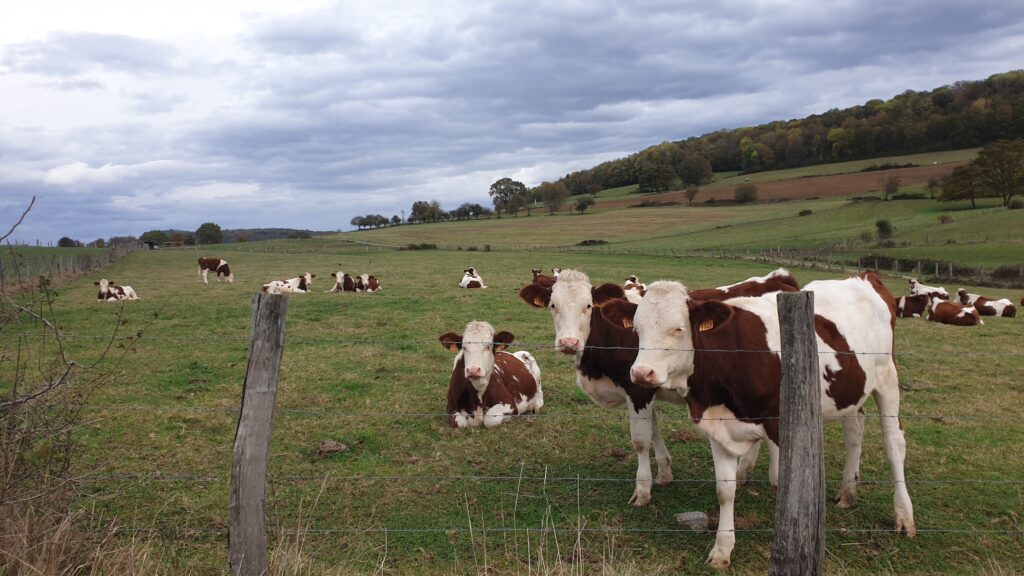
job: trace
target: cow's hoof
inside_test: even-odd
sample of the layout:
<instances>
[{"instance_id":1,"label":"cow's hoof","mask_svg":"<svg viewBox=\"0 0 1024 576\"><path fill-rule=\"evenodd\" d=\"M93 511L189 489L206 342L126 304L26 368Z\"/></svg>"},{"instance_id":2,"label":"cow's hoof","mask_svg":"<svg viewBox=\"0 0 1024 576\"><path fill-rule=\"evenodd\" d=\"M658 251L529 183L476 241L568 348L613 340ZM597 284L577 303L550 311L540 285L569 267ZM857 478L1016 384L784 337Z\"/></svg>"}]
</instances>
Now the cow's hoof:
<instances>
[{"instance_id":1,"label":"cow's hoof","mask_svg":"<svg viewBox=\"0 0 1024 576\"><path fill-rule=\"evenodd\" d=\"M897 518L895 525L895 530L898 532L904 532L908 538L915 538L917 533L916 525L913 519L901 519Z\"/></svg>"},{"instance_id":2,"label":"cow's hoof","mask_svg":"<svg viewBox=\"0 0 1024 576\"><path fill-rule=\"evenodd\" d=\"M645 492L637 490L634 493L629 502L633 505L637 507L641 507L649 504L651 500L651 496L649 491Z\"/></svg>"},{"instance_id":3,"label":"cow's hoof","mask_svg":"<svg viewBox=\"0 0 1024 576\"><path fill-rule=\"evenodd\" d=\"M835 503L838 508L847 509L853 506L855 502L855 494L851 493L843 492L835 499Z\"/></svg>"},{"instance_id":4,"label":"cow's hoof","mask_svg":"<svg viewBox=\"0 0 1024 576\"><path fill-rule=\"evenodd\" d=\"M666 485L670 484L673 480L673 474L671 469L665 469L659 468L658 475L656 479L655 478L655 483L659 485Z\"/></svg>"},{"instance_id":5,"label":"cow's hoof","mask_svg":"<svg viewBox=\"0 0 1024 576\"><path fill-rule=\"evenodd\" d=\"M707 559L707 563L717 570L725 570L729 568L731 564L730 556L723 554L717 550L713 550Z\"/></svg>"}]
</instances>

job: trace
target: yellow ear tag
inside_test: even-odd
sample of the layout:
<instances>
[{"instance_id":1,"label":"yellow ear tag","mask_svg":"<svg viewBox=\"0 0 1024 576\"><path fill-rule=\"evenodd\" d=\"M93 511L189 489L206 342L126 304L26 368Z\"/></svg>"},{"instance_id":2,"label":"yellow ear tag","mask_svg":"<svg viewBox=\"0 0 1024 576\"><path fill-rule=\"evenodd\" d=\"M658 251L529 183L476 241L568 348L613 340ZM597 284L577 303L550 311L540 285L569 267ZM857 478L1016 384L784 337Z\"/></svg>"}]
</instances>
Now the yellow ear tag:
<instances>
[{"instance_id":1,"label":"yellow ear tag","mask_svg":"<svg viewBox=\"0 0 1024 576\"><path fill-rule=\"evenodd\" d=\"M708 331L714 328L714 321L710 319L707 319L700 324L698 330L702 332Z\"/></svg>"},{"instance_id":2,"label":"yellow ear tag","mask_svg":"<svg viewBox=\"0 0 1024 576\"><path fill-rule=\"evenodd\" d=\"M458 350L458 346L454 344L450 344L449 346L449 350L453 352L457 352Z\"/></svg>"},{"instance_id":3,"label":"yellow ear tag","mask_svg":"<svg viewBox=\"0 0 1024 576\"><path fill-rule=\"evenodd\" d=\"M534 305L538 307L545 307L545 304L543 300L540 296L536 296L533 301Z\"/></svg>"},{"instance_id":4,"label":"yellow ear tag","mask_svg":"<svg viewBox=\"0 0 1024 576\"><path fill-rule=\"evenodd\" d=\"M622 323L625 329L626 328L632 328L634 325L631 319L627 318L623 318Z\"/></svg>"}]
</instances>

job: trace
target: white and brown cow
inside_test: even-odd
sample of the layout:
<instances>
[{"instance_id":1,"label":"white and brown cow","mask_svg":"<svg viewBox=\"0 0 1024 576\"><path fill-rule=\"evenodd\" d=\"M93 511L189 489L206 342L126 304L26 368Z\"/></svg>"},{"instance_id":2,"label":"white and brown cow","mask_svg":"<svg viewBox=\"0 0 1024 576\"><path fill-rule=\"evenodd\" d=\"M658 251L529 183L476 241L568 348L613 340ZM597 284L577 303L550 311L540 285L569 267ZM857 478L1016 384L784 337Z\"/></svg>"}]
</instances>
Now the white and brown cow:
<instances>
[{"instance_id":1,"label":"white and brown cow","mask_svg":"<svg viewBox=\"0 0 1024 576\"><path fill-rule=\"evenodd\" d=\"M335 278L335 283L333 287L324 293L343 292L356 292L355 282L350 275L340 270L329 275Z\"/></svg>"},{"instance_id":2,"label":"white and brown cow","mask_svg":"<svg viewBox=\"0 0 1024 576\"><path fill-rule=\"evenodd\" d=\"M651 284L639 306L623 300L606 303L600 313L615 325L635 327L641 348L631 369L631 378L642 386L672 391L684 396L697 427L710 439L720 511L716 542L707 560L716 567L727 567L735 544L734 501L743 459L762 441L768 441L774 465L769 468L769 480L777 484L779 389L781 376L780 331L776 301L777 293L718 301L693 302L683 284L662 281ZM815 281L804 287L815 294L815 325L819 355L822 412L826 420L842 420L846 450L845 467L837 504L843 507L851 505L856 493L865 416L860 406L872 395L881 413L882 437L895 485L895 528L915 537L916 527L904 476L905 442L899 416L900 395L896 367L892 358L896 302L875 275L871 273L845 280Z\"/></svg>"},{"instance_id":3,"label":"white and brown cow","mask_svg":"<svg viewBox=\"0 0 1024 576\"><path fill-rule=\"evenodd\" d=\"M646 290L646 285L640 282L636 275L631 275L624 281L623 288L627 300L634 303L639 303L643 296Z\"/></svg>"},{"instance_id":4,"label":"white and brown cow","mask_svg":"<svg viewBox=\"0 0 1024 576\"><path fill-rule=\"evenodd\" d=\"M362 274L355 281L355 288L357 292L376 292L380 291L381 287L378 280L374 275Z\"/></svg>"},{"instance_id":5,"label":"white and brown cow","mask_svg":"<svg viewBox=\"0 0 1024 576\"><path fill-rule=\"evenodd\" d=\"M1016 309L1011 300L1007 298L996 300L990 299L977 294L969 293L964 289L960 287L958 294L960 304L974 306L981 316L991 316L1012 317L1016 317Z\"/></svg>"},{"instance_id":6,"label":"white and brown cow","mask_svg":"<svg viewBox=\"0 0 1024 576\"><path fill-rule=\"evenodd\" d=\"M925 295L935 299L948 300L949 296L948 291L943 287L933 287L922 284L915 278L909 279L910 289L912 295Z\"/></svg>"},{"instance_id":7,"label":"white and brown cow","mask_svg":"<svg viewBox=\"0 0 1024 576\"><path fill-rule=\"evenodd\" d=\"M101 279L93 283L100 288L96 299L101 302L113 302L127 300L138 300L139 296L131 286L126 286L116 285L114 281L105 279Z\"/></svg>"},{"instance_id":8,"label":"white and brown cow","mask_svg":"<svg viewBox=\"0 0 1024 576\"><path fill-rule=\"evenodd\" d=\"M464 275L459 285L460 288L487 288L482 278L473 266L464 270Z\"/></svg>"},{"instance_id":9,"label":"white and brown cow","mask_svg":"<svg viewBox=\"0 0 1024 576\"><path fill-rule=\"evenodd\" d=\"M312 282L316 275L306 272L297 277L285 280L275 280L263 285L262 291L273 294L306 293L310 291Z\"/></svg>"},{"instance_id":10,"label":"white and brown cow","mask_svg":"<svg viewBox=\"0 0 1024 576\"><path fill-rule=\"evenodd\" d=\"M558 267L554 267L551 271L552 271L552 276L556 279L561 275L562 269Z\"/></svg>"},{"instance_id":11,"label":"white and brown cow","mask_svg":"<svg viewBox=\"0 0 1024 576\"><path fill-rule=\"evenodd\" d=\"M545 287L550 287L557 281L557 277L553 276L549 276L542 274L541 269L532 269L533 278L532 282Z\"/></svg>"},{"instance_id":12,"label":"white and brown cow","mask_svg":"<svg viewBox=\"0 0 1024 576\"><path fill-rule=\"evenodd\" d=\"M925 316L932 298L927 295L923 294L918 295L902 296L897 302L897 316L901 318L920 318Z\"/></svg>"},{"instance_id":13,"label":"white and brown cow","mask_svg":"<svg viewBox=\"0 0 1024 576\"><path fill-rule=\"evenodd\" d=\"M970 326L983 325L984 323L978 310L973 306L960 304L937 299L932 299L929 306L930 314L929 320L937 322L957 326Z\"/></svg>"},{"instance_id":14,"label":"white and brown cow","mask_svg":"<svg viewBox=\"0 0 1024 576\"><path fill-rule=\"evenodd\" d=\"M479 427L492 428L518 414L539 411L544 404L540 369L532 355L525 351L510 353L504 351L514 339L514 335L506 331L497 333L488 322L471 321L461 335L450 332L439 337L442 346L457 353L449 382L447 408L450 426L454 428Z\"/></svg>"},{"instance_id":15,"label":"white and brown cow","mask_svg":"<svg viewBox=\"0 0 1024 576\"><path fill-rule=\"evenodd\" d=\"M220 282L223 275L228 283L233 283L234 279L234 275L231 271L227 261L219 258L214 258L200 257L198 260L198 273L202 281L208 284L208 273L211 271L215 272L217 281Z\"/></svg>"},{"instance_id":16,"label":"white and brown cow","mask_svg":"<svg viewBox=\"0 0 1024 576\"><path fill-rule=\"evenodd\" d=\"M751 277L743 281L732 284L711 289L702 289L694 290L689 293L690 299L699 301L718 300L744 296L758 296L772 292L783 292L800 291L800 284L791 273L784 268L779 268L766 275Z\"/></svg>"}]
</instances>

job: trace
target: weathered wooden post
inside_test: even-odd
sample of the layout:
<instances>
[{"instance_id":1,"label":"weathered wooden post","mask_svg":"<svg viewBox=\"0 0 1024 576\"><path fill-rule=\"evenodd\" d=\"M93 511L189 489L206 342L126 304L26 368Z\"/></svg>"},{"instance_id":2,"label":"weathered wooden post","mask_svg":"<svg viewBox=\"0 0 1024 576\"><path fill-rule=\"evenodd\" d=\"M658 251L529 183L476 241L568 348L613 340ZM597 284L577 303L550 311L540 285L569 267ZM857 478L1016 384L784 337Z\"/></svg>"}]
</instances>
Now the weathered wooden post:
<instances>
[{"instance_id":1,"label":"weathered wooden post","mask_svg":"<svg viewBox=\"0 0 1024 576\"><path fill-rule=\"evenodd\" d=\"M780 471L770 575L814 576L822 573L825 538L825 509L823 439L818 361L814 321L814 293L801 292L779 294L777 302L781 332L782 376L780 395Z\"/></svg>"},{"instance_id":2,"label":"weathered wooden post","mask_svg":"<svg viewBox=\"0 0 1024 576\"><path fill-rule=\"evenodd\" d=\"M229 553L231 573L237 576L260 576L267 573L267 547L265 523L266 476L268 464L279 370L283 350L288 297L259 292L254 296L248 362L244 385L241 409L235 438L229 509Z\"/></svg>"}]
</instances>

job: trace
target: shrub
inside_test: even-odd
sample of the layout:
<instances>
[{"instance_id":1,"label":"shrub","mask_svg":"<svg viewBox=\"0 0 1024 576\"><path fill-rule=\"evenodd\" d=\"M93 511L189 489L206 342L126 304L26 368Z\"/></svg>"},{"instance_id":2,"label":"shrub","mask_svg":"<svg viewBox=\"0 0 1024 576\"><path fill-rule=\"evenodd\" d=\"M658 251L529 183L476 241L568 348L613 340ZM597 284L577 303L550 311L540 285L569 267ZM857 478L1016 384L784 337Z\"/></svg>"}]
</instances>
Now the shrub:
<instances>
[{"instance_id":1,"label":"shrub","mask_svg":"<svg viewBox=\"0 0 1024 576\"><path fill-rule=\"evenodd\" d=\"M868 230L863 230L859 236L860 240L863 242L872 242L875 238L874 234Z\"/></svg>"},{"instance_id":2,"label":"shrub","mask_svg":"<svg viewBox=\"0 0 1024 576\"><path fill-rule=\"evenodd\" d=\"M489 244L485 244L484 247L484 252L490 252L491 250L491 245Z\"/></svg>"},{"instance_id":3,"label":"shrub","mask_svg":"<svg viewBox=\"0 0 1024 576\"><path fill-rule=\"evenodd\" d=\"M953 222L953 217L948 214L941 214L937 216L938 224L947 224Z\"/></svg>"},{"instance_id":4,"label":"shrub","mask_svg":"<svg viewBox=\"0 0 1024 576\"><path fill-rule=\"evenodd\" d=\"M470 246L465 250L473 252L480 250L475 246Z\"/></svg>"},{"instance_id":5,"label":"shrub","mask_svg":"<svg viewBox=\"0 0 1024 576\"><path fill-rule=\"evenodd\" d=\"M1024 209L1024 198L1013 198L1008 204L1007 208L1011 210Z\"/></svg>"},{"instance_id":6,"label":"shrub","mask_svg":"<svg viewBox=\"0 0 1024 576\"><path fill-rule=\"evenodd\" d=\"M889 239L894 235L895 229L891 222L885 218L880 220L876 221L877 236L880 240Z\"/></svg>"},{"instance_id":7,"label":"shrub","mask_svg":"<svg viewBox=\"0 0 1024 576\"><path fill-rule=\"evenodd\" d=\"M814 210L808 209L803 209L805 210L801 210L798 214L800 216L807 216L812 214Z\"/></svg>"},{"instance_id":8,"label":"shrub","mask_svg":"<svg viewBox=\"0 0 1024 576\"><path fill-rule=\"evenodd\" d=\"M757 186L750 183L745 183L737 186L734 192L734 198L737 203L744 204L756 201L758 196Z\"/></svg>"},{"instance_id":9,"label":"shrub","mask_svg":"<svg viewBox=\"0 0 1024 576\"><path fill-rule=\"evenodd\" d=\"M421 243L419 244L411 243L402 249L407 250L428 250L437 249L437 245L430 243Z\"/></svg>"},{"instance_id":10,"label":"shrub","mask_svg":"<svg viewBox=\"0 0 1024 576\"><path fill-rule=\"evenodd\" d=\"M586 246L601 245L608 244L608 242L604 240L596 239L588 239L582 241L577 244L577 246Z\"/></svg>"}]
</instances>

